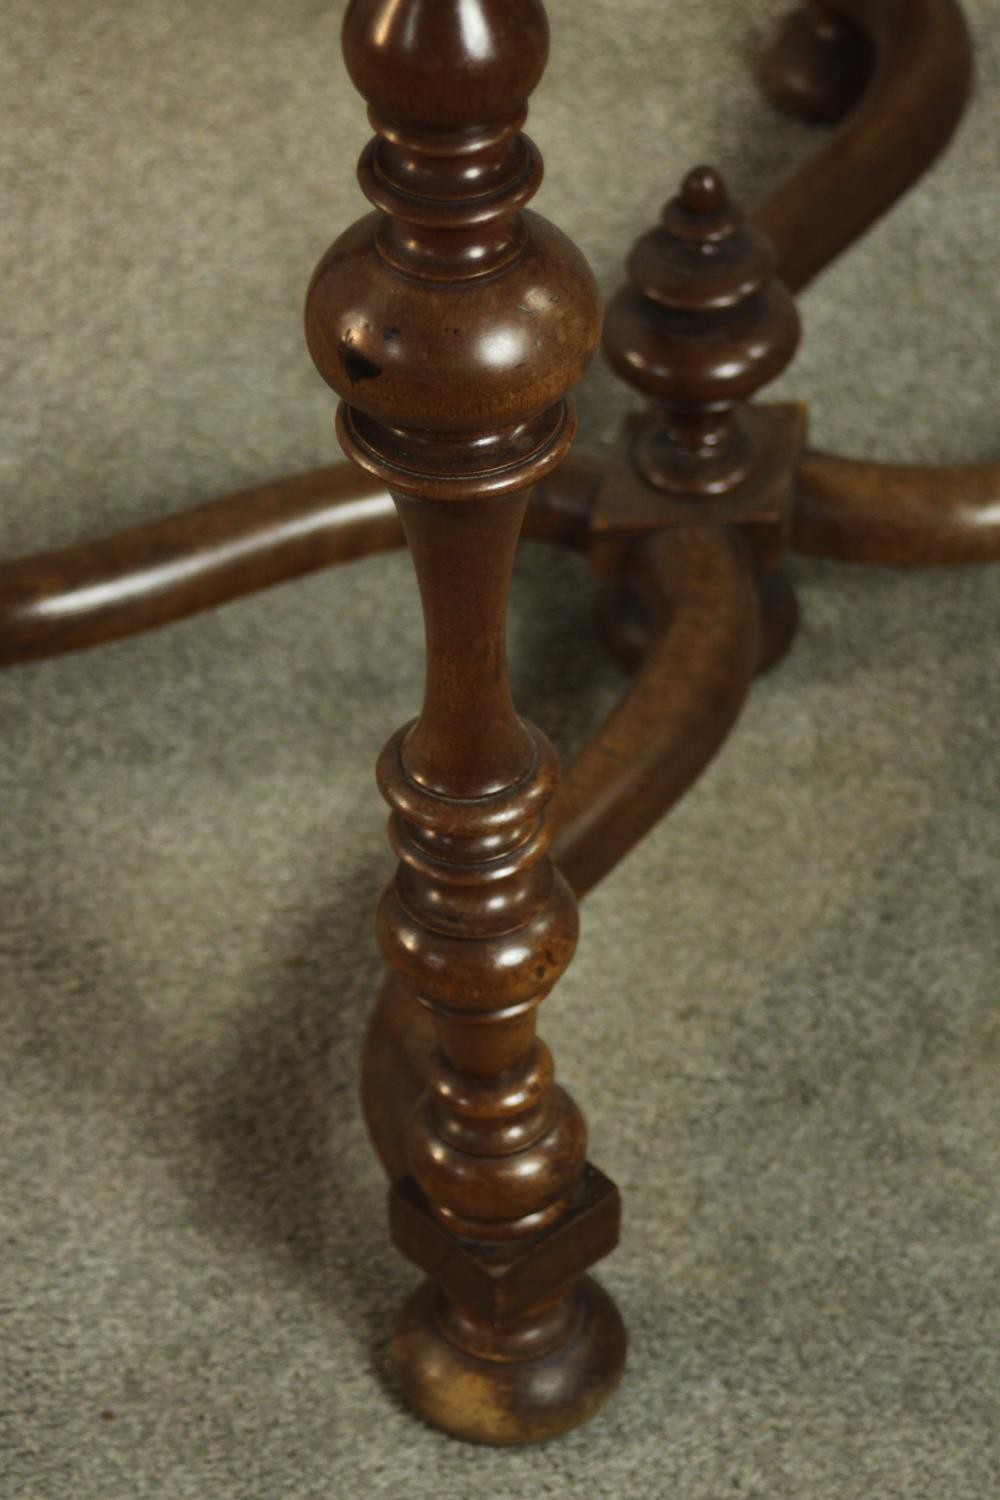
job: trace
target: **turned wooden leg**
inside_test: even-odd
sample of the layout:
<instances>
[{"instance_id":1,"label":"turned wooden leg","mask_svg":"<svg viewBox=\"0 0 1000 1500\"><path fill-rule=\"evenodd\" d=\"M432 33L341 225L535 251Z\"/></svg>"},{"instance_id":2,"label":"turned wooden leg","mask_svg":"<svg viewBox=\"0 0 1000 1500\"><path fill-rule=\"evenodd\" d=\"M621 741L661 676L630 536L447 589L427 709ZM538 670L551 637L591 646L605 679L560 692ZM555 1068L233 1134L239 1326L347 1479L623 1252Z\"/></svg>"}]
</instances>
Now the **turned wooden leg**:
<instances>
[{"instance_id":1,"label":"turned wooden leg","mask_svg":"<svg viewBox=\"0 0 1000 1500\"><path fill-rule=\"evenodd\" d=\"M562 460L571 440L574 420L566 396L597 346L599 311L594 283L575 247L543 220L521 211L540 183L541 158L519 128L547 55L547 23L540 0L480 0L471 31L463 0L351 0L344 22L344 57L379 133L361 159L360 182L377 209L334 243L314 275L307 302L307 335L318 370L342 397L338 432L349 458L389 486L414 558L426 623L427 671L422 715L390 740L377 770L399 867L379 906L377 933L396 988L431 1021L434 1040L421 1097L404 1125L403 1174L390 1193L393 1240L429 1277L399 1315L391 1348L395 1369L406 1398L425 1419L455 1435L484 1442L519 1443L544 1439L586 1420L614 1389L624 1364L625 1331L610 1299L584 1273L617 1242L618 1192L588 1161L581 1112L555 1082L551 1054L535 1033L536 1011L570 961L578 927L573 893L549 860L546 810L558 785L554 750L513 710L506 668L505 619L512 560L531 488Z\"/></svg>"},{"instance_id":2,"label":"turned wooden leg","mask_svg":"<svg viewBox=\"0 0 1000 1500\"><path fill-rule=\"evenodd\" d=\"M456 1434L488 1441L521 1442L552 1435L587 1418L617 1382L624 1353L624 1331L603 1292L579 1274L615 1244L618 1196L585 1161L586 1135L580 1111L554 1082L551 1056L535 1035L535 1011L571 958L577 927L573 895L549 862L546 805L557 787L554 751L513 713L503 665L503 621L507 581L526 496L519 492L475 506L400 497L399 502L417 568L427 622L428 672L424 709L418 724L391 740L378 768L381 788L394 811L391 835L402 864L380 907L378 930L383 952L398 983L429 1011L437 1044L429 1060L429 1088L408 1121L403 1139L410 1176L393 1190L392 1219L395 1242L433 1277L407 1306L396 1329L392 1353L404 1391L424 1417Z\"/></svg>"},{"instance_id":3,"label":"turned wooden leg","mask_svg":"<svg viewBox=\"0 0 1000 1500\"><path fill-rule=\"evenodd\" d=\"M644 537L630 550L626 574L650 612L651 634L644 661L624 698L567 769L549 816L553 834L552 857L577 897L584 897L686 791L723 743L738 717L757 668L756 597L747 553L738 536L726 529L692 524ZM432 1014L390 977L384 985L369 1020L362 1066L362 1102L370 1136L392 1182L406 1172L407 1121L432 1076L436 1043ZM565 495L561 471L552 478L557 514L566 514Z\"/></svg>"}]
</instances>

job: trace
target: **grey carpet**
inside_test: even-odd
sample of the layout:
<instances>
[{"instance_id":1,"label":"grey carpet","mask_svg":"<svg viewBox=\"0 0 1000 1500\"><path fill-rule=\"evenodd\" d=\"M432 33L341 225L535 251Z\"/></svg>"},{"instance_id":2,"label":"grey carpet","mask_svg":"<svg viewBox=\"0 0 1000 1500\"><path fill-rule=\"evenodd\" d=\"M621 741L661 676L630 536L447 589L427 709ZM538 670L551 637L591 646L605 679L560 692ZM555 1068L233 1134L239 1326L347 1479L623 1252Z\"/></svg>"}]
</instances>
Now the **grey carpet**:
<instances>
[{"instance_id":1,"label":"grey carpet","mask_svg":"<svg viewBox=\"0 0 1000 1500\"><path fill-rule=\"evenodd\" d=\"M388 860L371 768L381 741L416 708L422 654L407 558L397 555L293 585L155 635L0 678L0 1056L3 1060L0 1308L0 1492L6 1500L285 1500L351 1496L862 1500L987 1500L998 1492L998 962L1000 589L996 570L897 574L796 563L805 624L791 659L758 689L734 737L695 791L587 902L579 958L543 1013L542 1028L592 1123L593 1155L626 1193L625 1239L603 1273L632 1330L630 1367L619 1397L589 1428L535 1452L473 1451L425 1429L400 1408L384 1371L388 1322L414 1276L386 1245L382 1183L358 1121L354 1078L365 1009L379 976L369 914ZM362 205L352 175L367 125L339 65L336 3L4 0L0 26L0 281L4 305L1 547L8 555L87 536L335 455L331 403L302 346L299 307L312 263ZM915 195L803 298L807 343L781 389L813 399L815 438L846 452L943 460L996 458L999 22L992 0L968 4L979 47L979 93L952 150ZM625 248L689 164L708 157L751 197L809 148L812 133L774 118L756 97L746 67L775 0L551 0L554 51L531 121L549 168L539 205L578 239L610 292ZM520 703L569 751L620 685L596 650L583 567L526 547L515 590L512 656ZM598 368L579 393L587 446L608 440L630 399Z\"/></svg>"}]
</instances>

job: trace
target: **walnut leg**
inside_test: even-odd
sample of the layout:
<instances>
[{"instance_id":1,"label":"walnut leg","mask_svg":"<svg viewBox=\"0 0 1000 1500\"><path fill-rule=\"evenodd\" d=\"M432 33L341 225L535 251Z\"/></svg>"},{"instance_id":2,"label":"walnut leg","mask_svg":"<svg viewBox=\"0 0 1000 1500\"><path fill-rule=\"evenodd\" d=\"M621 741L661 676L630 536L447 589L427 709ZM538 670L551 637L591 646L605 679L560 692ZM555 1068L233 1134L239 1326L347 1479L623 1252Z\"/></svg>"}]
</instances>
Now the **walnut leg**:
<instances>
[{"instance_id":1,"label":"walnut leg","mask_svg":"<svg viewBox=\"0 0 1000 1500\"><path fill-rule=\"evenodd\" d=\"M754 675L758 657L754 585L744 546L726 529L693 525L641 540L629 559L628 576L646 604L650 626L645 658L624 699L567 770L552 808L553 858L578 898L587 894L686 791L721 746L738 717ZM369 1022L362 1061L362 1104L369 1132L391 1182L406 1174L406 1122L431 1077L435 1035L431 1013L390 977L383 986ZM557 494L561 471L549 481Z\"/></svg>"},{"instance_id":2,"label":"walnut leg","mask_svg":"<svg viewBox=\"0 0 1000 1500\"><path fill-rule=\"evenodd\" d=\"M825 101L832 119L840 107L849 111L834 136L758 206L752 221L775 245L781 277L793 292L801 289L860 236L906 192L943 150L964 110L972 82L971 43L957 0L822 0L819 5L796 11L785 23L758 69L767 94L782 106L804 114L810 91L815 108ZM851 28L867 40L874 55L869 84L855 108L849 108L864 71L859 47L850 45ZM839 75L849 57L847 74Z\"/></svg>"},{"instance_id":3,"label":"walnut leg","mask_svg":"<svg viewBox=\"0 0 1000 1500\"><path fill-rule=\"evenodd\" d=\"M1000 463L963 466L903 466L849 460L817 452L804 453L796 479L796 504L792 526L792 546L802 553L850 562L909 567L981 563L1000 560Z\"/></svg>"},{"instance_id":4,"label":"walnut leg","mask_svg":"<svg viewBox=\"0 0 1000 1500\"><path fill-rule=\"evenodd\" d=\"M575 900L546 853L552 833L545 815L559 779L554 751L513 709L506 666L505 623L511 567L531 489L565 458L575 423L566 397L597 345L600 311L593 279L575 248L542 218L521 212L541 181L541 158L520 129L547 56L547 21L540 0L477 0L473 26L463 0L351 0L342 29L345 59L378 134L360 159L359 180L377 210L340 236L316 269L307 298L306 334L318 370L342 398L337 427L347 455L392 492L413 557L426 622L427 672L421 717L390 739L377 769L399 867L380 904L376 931L395 986L430 1017L434 1040L421 1095L405 1124L401 1175L389 1197L394 1243L429 1276L396 1321L391 1358L404 1395L425 1419L460 1438L493 1443L528 1443L586 1421L615 1388L624 1363L625 1331L611 1301L585 1273L617 1243L619 1209L616 1189L586 1161L586 1132L580 1111L554 1080L552 1057L535 1032L536 1012L570 961L578 932ZM574 508L543 512L556 531L579 524Z\"/></svg>"},{"instance_id":5,"label":"walnut leg","mask_svg":"<svg viewBox=\"0 0 1000 1500\"><path fill-rule=\"evenodd\" d=\"M393 810L392 839L402 864L379 909L379 943L399 986L429 1012L434 1038L422 1095L403 1128L407 1175L393 1190L391 1206L395 1243L432 1275L405 1308L394 1334L393 1358L405 1395L425 1418L457 1435L491 1442L525 1442L552 1435L587 1419L618 1382L624 1355L624 1332L606 1295L581 1273L617 1239L617 1197L585 1161L585 1129L577 1107L553 1082L552 1058L535 1035L535 1012L569 961L576 939L575 903L544 852L550 835L544 807L555 789L555 754L514 715L502 666L506 585L525 497L518 493L477 506L399 497L427 617L428 671L424 709L417 724L390 741L379 767L380 785ZM497 665L484 681L483 663Z\"/></svg>"}]
</instances>

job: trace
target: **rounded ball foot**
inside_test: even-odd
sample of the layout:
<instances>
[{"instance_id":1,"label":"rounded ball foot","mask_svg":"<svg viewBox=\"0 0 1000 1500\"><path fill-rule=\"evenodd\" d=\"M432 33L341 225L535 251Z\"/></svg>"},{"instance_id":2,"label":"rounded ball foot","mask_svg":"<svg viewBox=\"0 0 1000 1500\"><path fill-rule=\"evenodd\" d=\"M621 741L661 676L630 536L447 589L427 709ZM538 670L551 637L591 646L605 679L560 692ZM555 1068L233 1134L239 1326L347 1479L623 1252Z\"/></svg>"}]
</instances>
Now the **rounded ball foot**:
<instances>
[{"instance_id":1,"label":"rounded ball foot","mask_svg":"<svg viewBox=\"0 0 1000 1500\"><path fill-rule=\"evenodd\" d=\"M760 612L760 652L757 670L758 676L766 673L779 663L789 650L796 634L799 620L799 607L795 593L786 575L780 572L759 574L756 581Z\"/></svg>"},{"instance_id":2,"label":"rounded ball foot","mask_svg":"<svg viewBox=\"0 0 1000 1500\"><path fill-rule=\"evenodd\" d=\"M447 1310L435 1285L426 1281L403 1307L394 1330L390 1357L405 1400L425 1421L459 1439L492 1445L525 1445L555 1437L589 1420L613 1393L623 1372L627 1336L615 1304L596 1282L584 1276L568 1294L572 1302L569 1335L555 1347L531 1357L504 1357L496 1350L478 1355L452 1341L441 1328ZM524 1328L518 1335L528 1348L530 1343Z\"/></svg>"},{"instance_id":3,"label":"rounded ball foot","mask_svg":"<svg viewBox=\"0 0 1000 1500\"><path fill-rule=\"evenodd\" d=\"M784 19L775 36L762 51L757 64L757 81L768 100L783 113L807 122L833 125L839 123L860 100L872 74L874 52L866 37L847 21L817 4L800 6Z\"/></svg>"}]
</instances>

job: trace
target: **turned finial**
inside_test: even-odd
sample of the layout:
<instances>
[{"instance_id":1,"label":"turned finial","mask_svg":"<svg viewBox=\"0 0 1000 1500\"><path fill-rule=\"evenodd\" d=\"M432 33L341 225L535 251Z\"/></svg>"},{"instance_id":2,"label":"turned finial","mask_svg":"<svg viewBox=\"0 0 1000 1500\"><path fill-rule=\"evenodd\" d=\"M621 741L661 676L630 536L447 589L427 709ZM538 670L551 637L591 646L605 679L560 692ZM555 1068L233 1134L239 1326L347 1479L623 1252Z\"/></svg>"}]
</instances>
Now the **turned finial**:
<instances>
[{"instance_id":1,"label":"turned finial","mask_svg":"<svg viewBox=\"0 0 1000 1500\"><path fill-rule=\"evenodd\" d=\"M682 183L679 198L680 206L691 214L700 216L715 215L728 208L728 196L721 175L711 166L699 166L689 172Z\"/></svg>"},{"instance_id":2,"label":"turned finial","mask_svg":"<svg viewBox=\"0 0 1000 1500\"><path fill-rule=\"evenodd\" d=\"M594 353L599 335L599 302L591 273L576 248L544 219L522 212L541 181L542 159L520 128L547 57L548 31L544 7L533 0L352 0L344 20L343 43L349 74L367 100L376 135L361 157L358 180L376 210L336 240L314 273L307 300L306 329L310 350L321 375L343 399L338 431L348 455L395 490L429 498L469 498L526 487L561 460L573 435L573 416L566 397Z\"/></svg>"},{"instance_id":3,"label":"turned finial","mask_svg":"<svg viewBox=\"0 0 1000 1500\"><path fill-rule=\"evenodd\" d=\"M659 405L655 418L643 428L633 456L641 476L656 489L690 495L725 493L740 484L753 466L753 448L736 409L789 363L799 340L799 323L793 300L775 276L775 259L768 241L745 223L740 209L731 201L721 175L710 166L699 166L686 175L679 193L664 209L660 225L638 240L627 262L628 283L607 308L604 349L615 371Z\"/></svg>"}]
</instances>

